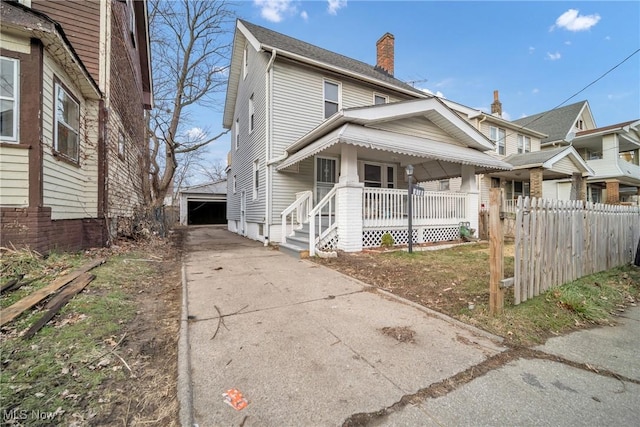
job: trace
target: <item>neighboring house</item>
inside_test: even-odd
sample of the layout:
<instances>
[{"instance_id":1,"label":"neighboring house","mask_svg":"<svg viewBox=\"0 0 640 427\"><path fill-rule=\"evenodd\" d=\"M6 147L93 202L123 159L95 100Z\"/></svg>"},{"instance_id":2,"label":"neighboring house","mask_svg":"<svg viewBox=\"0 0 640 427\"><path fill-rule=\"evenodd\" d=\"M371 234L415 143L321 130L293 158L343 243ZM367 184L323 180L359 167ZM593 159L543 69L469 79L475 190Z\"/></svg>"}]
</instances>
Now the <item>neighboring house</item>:
<instances>
[{"instance_id":1,"label":"neighboring house","mask_svg":"<svg viewBox=\"0 0 640 427\"><path fill-rule=\"evenodd\" d=\"M220 224L227 224L226 216L227 204L227 180L222 180L186 187L180 190L178 194L180 209L180 224L185 225Z\"/></svg>"},{"instance_id":2,"label":"neighboring house","mask_svg":"<svg viewBox=\"0 0 640 427\"><path fill-rule=\"evenodd\" d=\"M484 153L495 150L495 145L475 127L443 102L394 78L394 37L387 33L377 43L377 65L371 66L238 19L236 28L223 122L224 127L232 130L232 144L228 169L227 216L229 229L250 238L300 249L336 249L358 251L365 247L379 246L382 234L390 233L397 243L407 243L407 195L408 171L419 181L461 177L460 192L430 192L414 200L414 241L425 242L458 238L459 222L468 222L477 229L478 196L476 174L511 170L510 164Z\"/></svg>"},{"instance_id":3,"label":"neighboring house","mask_svg":"<svg viewBox=\"0 0 640 427\"><path fill-rule=\"evenodd\" d=\"M467 107L449 100L443 101L495 143L494 155L512 165L513 170L482 175L478 177L481 205L488 208L489 189L493 187L503 188L507 206L513 206L519 196L547 197L544 190L548 182L559 179L568 179L569 187L582 185L584 178L591 175L592 171L580 156L576 150L569 146L561 147L551 151L541 152L542 141L548 141L549 135L528 124L533 123L533 119L518 121L509 121L502 118L502 104L499 99L498 91L494 91L494 100L491 106L491 114ZM460 179L453 179L427 183L426 187L434 190L459 189Z\"/></svg>"},{"instance_id":4,"label":"neighboring house","mask_svg":"<svg viewBox=\"0 0 640 427\"><path fill-rule=\"evenodd\" d=\"M5 1L0 2L2 105L0 120L0 205L2 246L28 246L35 250L47 252L53 249L76 249L104 245L110 236L127 227L134 211L143 201L143 176L141 170L148 152L145 141L145 110L151 107L151 82L146 1L67 1L23 0L19 2Z\"/></svg>"},{"instance_id":5,"label":"neighboring house","mask_svg":"<svg viewBox=\"0 0 640 427\"><path fill-rule=\"evenodd\" d=\"M541 143L542 151L550 156L566 147L573 147L593 173L582 182L576 198L576 190L567 179L558 179L544 183L543 191L545 198L560 199L578 198L598 203L607 203L611 204L624 203L638 204L640 192L640 119L597 128L587 101L582 101L577 103L524 118L515 122L549 134Z\"/></svg>"}]
</instances>

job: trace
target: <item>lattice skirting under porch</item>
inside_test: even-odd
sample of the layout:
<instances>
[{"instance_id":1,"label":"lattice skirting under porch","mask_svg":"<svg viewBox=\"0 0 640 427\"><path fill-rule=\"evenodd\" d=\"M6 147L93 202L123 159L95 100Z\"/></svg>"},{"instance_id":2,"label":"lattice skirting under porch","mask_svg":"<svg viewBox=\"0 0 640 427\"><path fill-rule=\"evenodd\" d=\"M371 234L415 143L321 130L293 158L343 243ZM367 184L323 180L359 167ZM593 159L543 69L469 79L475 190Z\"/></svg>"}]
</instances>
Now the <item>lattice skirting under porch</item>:
<instances>
[{"instance_id":1,"label":"lattice skirting under porch","mask_svg":"<svg viewBox=\"0 0 640 427\"><path fill-rule=\"evenodd\" d=\"M414 243L424 243L448 241L459 239L459 226L454 225L440 226L418 227L412 229ZM363 230L363 248L381 247L381 236L388 232L393 238L396 245L408 245L408 232L407 228L402 229L396 228L381 228L377 229L367 229Z\"/></svg>"}]
</instances>

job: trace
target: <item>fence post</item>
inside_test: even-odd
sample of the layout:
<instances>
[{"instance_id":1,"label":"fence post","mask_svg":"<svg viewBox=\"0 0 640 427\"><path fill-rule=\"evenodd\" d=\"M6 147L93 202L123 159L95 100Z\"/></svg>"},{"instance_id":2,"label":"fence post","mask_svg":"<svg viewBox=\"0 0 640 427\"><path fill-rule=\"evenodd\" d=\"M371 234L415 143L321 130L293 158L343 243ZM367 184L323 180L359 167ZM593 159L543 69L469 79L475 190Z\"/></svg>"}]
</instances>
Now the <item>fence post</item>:
<instances>
[{"instance_id":1,"label":"fence post","mask_svg":"<svg viewBox=\"0 0 640 427\"><path fill-rule=\"evenodd\" d=\"M490 188L489 211L489 230L490 252L490 300L489 304L490 312L493 315L502 313L504 305L504 296L503 291L500 286L500 282L504 276L503 248L504 244L502 225L500 216L502 196L500 188Z\"/></svg>"}]
</instances>

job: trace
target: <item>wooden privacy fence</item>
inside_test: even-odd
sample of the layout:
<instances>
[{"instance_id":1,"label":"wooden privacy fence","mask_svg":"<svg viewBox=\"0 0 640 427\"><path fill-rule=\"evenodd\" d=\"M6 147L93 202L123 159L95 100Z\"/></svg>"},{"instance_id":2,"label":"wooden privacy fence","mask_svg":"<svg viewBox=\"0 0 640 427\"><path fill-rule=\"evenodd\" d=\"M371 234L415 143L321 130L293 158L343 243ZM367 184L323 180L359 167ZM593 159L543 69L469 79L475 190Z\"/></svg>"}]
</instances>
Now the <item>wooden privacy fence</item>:
<instances>
[{"instance_id":1,"label":"wooden privacy fence","mask_svg":"<svg viewBox=\"0 0 640 427\"><path fill-rule=\"evenodd\" d=\"M595 204L575 200L569 201L551 200L519 197L517 204L515 232L515 251L514 302L518 304L543 292L551 287L570 282L584 276L632 262L640 234L640 206L630 206Z\"/></svg>"}]
</instances>

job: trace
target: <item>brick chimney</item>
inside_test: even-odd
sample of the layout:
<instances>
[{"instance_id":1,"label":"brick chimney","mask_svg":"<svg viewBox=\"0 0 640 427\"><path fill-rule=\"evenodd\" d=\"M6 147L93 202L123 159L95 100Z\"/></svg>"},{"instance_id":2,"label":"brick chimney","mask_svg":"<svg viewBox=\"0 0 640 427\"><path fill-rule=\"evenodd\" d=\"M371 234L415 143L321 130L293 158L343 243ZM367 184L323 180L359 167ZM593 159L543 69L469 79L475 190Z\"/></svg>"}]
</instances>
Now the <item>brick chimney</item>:
<instances>
[{"instance_id":1,"label":"brick chimney","mask_svg":"<svg viewBox=\"0 0 640 427\"><path fill-rule=\"evenodd\" d=\"M494 96L494 101L491 105L491 114L500 117L502 117L502 104L499 100L499 94L498 90L494 90L493 94Z\"/></svg>"},{"instance_id":2,"label":"brick chimney","mask_svg":"<svg viewBox=\"0 0 640 427\"><path fill-rule=\"evenodd\" d=\"M376 44L377 52L377 66L388 73L393 76L394 72L394 43L395 39L393 35L387 32L378 40Z\"/></svg>"}]
</instances>

